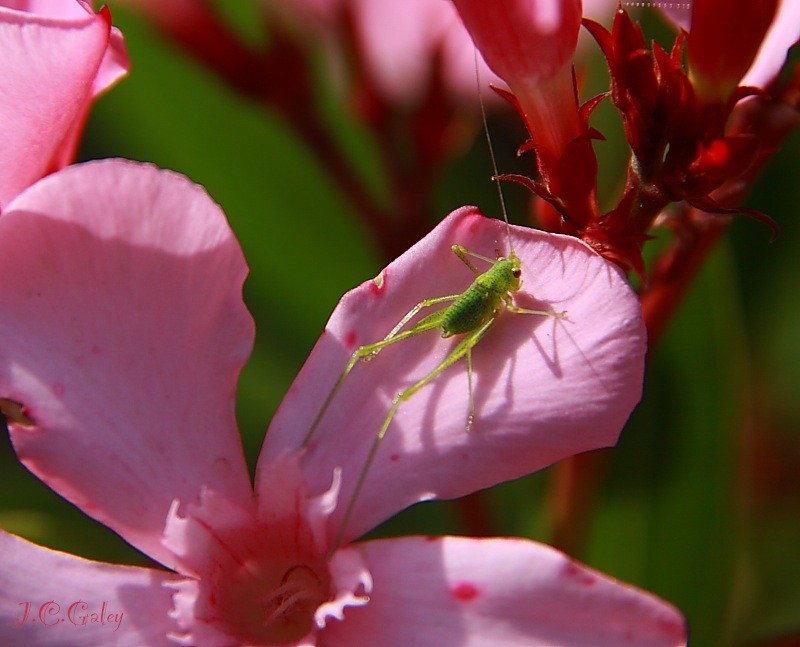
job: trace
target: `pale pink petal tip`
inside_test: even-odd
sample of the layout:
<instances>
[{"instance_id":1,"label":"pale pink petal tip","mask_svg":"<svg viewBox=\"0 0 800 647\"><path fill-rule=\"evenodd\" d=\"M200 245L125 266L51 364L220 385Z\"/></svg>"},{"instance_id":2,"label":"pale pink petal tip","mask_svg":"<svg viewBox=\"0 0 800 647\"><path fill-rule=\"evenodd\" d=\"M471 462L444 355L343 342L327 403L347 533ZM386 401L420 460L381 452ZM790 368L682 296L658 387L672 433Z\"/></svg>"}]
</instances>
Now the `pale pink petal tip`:
<instances>
[{"instance_id":1,"label":"pale pink petal tip","mask_svg":"<svg viewBox=\"0 0 800 647\"><path fill-rule=\"evenodd\" d=\"M320 629L324 629L330 620L344 621L347 608L364 606L370 602L370 595L373 589L373 581L372 576L365 563L361 552L355 548L336 550L329 563L329 570L334 590L333 598L319 606L315 614L315 624Z\"/></svg>"}]
</instances>

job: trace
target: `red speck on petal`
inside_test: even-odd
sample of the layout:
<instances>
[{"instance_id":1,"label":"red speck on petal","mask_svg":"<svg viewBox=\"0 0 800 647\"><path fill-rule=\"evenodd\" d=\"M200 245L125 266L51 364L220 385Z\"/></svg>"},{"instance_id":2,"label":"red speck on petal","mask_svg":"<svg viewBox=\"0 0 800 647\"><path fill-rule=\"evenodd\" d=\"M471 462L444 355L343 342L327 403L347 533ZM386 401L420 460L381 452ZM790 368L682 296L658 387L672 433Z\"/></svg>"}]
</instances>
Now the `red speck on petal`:
<instances>
[{"instance_id":1,"label":"red speck on petal","mask_svg":"<svg viewBox=\"0 0 800 647\"><path fill-rule=\"evenodd\" d=\"M344 339L344 343L347 349L351 351L355 349L357 338L355 331L351 330L345 334Z\"/></svg>"},{"instance_id":2,"label":"red speck on petal","mask_svg":"<svg viewBox=\"0 0 800 647\"><path fill-rule=\"evenodd\" d=\"M468 602L473 600L479 596L479 590L475 585L469 582L461 582L453 587L451 590L453 596L458 600L464 602Z\"/></svg>"},{"instance_id":3,"label":"red speck on petal","mask_svg":"<svg viewBox=\"0 0 800 647\"><path fill-rule=\"evenodd\" d=\"M395 462L399 460L400 459L400 455L396 453L395 453L390 456L390 460L393 462Z\"/></svg>"},{"instance_id":4,"label":"red speck on petal","mask_svg":"<svg viewBox=\"0 0 800 647\"><path fill-rule=\"evenodd\" d=\"M57 382L52 385L52 390L54 394L59 397L63 396L65 391L65 387L63 383Z\"/></svg>"},{"instance_id":5,"label":"red speck on petal","mask_svg":"<svg viewBox=\"0 0 800 647\"><path fill-rule=\"evenodd\" d=\"M424 539L427 542L434 542L440 540L441 538L440 536L436 536L428 535L430 536L425 536Z\"/></svg>"},{"instance_id":6,"label":"red speck on petal","mask_svg":"<svg viewBox=\"0 0 800 647\"><path fill-rule=\"evenodd\" d=\"M94 355L100 355L102 354L102 350L99 346L95 345L91 347L91 353Z\"/></svg>"},{"instance_id":7,"label":"red speck on petal","mask_svg":"<svg viewBox=\"0 0 800 647\"><path fill-rule=\"evenodd\" d=\"M568 577L576 580L581 584L585 586L593 586L596 582L596 578L589 573L582 570L577 564L571 562L565 567L564 574Z\"/></svg>"}]
</instances>

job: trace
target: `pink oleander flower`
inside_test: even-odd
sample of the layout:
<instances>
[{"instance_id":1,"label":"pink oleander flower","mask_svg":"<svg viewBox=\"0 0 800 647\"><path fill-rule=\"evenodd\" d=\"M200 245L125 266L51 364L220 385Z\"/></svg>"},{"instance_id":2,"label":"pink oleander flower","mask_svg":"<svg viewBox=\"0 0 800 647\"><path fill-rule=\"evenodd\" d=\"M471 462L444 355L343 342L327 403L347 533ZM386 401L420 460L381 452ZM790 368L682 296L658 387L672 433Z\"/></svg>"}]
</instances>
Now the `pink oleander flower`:
<instances>
[{"instance_id":1,"label":"pink oleander flower","mask_svg":"<svg viewBox=\"0 0 800 647\"><path fill-rule=\"evenodd\" d=\"M279 15L297 30L320 34L331 42L332 47L355 57L357 67L364 73L372 91L386 100L401 105L417 104L429 89L431 82L436 80L448 95L472 105L477 101L474 45L449 1L407 0L400 2L386 2L382 0L264 0L268 11ZM483 84L499 81L478 56L480 78Z\"/></svg>"},{"instance_id":2,"label":"pink oleander flower","mask_svg":"<svg viewBox=\"0 0 800 647\"><path fill-rule=\"evenodd\" d=\"M0 5L0 122L2 126L3 146L0 155L0 208L4 207L13 197L40 178L70 163L73 158L83 124L93 99L127 72L129 65L121 34L112 25L107 8L95 14L88 2L81 0L64 0L60 2L44 2L33 0L1 0Z\"/></svg>"},{"instance_id":3,"label":"pink oleander flower","mask_svg":"<svg viewBox=\"0 0 800 647\"><path fill-rule=\"evenodd\" d=\"M0 318L0 400L18 457L45 483L164 567L136 567L99 563L40 547L0 530L0 640L3 644L114 645L403 645L628 645L670 647L686 644L682 616L668 604L578 564L554 550L527 540L412 537L353 543L349 540L412 502L435 496L459 496L585 449L613 443L640 393L645 342L638 305L621 272L574 239L513 227L511 239L527 273L517 303L568 310L565 319L503 314L474 354L477 421L466 433L467 392L464 372L453 369L402 407L377 457L340 546L334 544L344 507L391 394L445 353L448 341L419 337L356 368L307 451L298 450L311 420L353 345L382 336L409 304L422 296L462 289L470 274L448 250L455 241L485 254L506 244L503 226L467 207L456 212L379 276L346 294L273 421L251 486L234 420L236 378L253 345L253 322L240 296L247 266L222 212L201 188L179 175L134 162L106 160L66 168L38 182L14 199L0 218L0 279L5 287Z\"/></svg>"}]
</instances>

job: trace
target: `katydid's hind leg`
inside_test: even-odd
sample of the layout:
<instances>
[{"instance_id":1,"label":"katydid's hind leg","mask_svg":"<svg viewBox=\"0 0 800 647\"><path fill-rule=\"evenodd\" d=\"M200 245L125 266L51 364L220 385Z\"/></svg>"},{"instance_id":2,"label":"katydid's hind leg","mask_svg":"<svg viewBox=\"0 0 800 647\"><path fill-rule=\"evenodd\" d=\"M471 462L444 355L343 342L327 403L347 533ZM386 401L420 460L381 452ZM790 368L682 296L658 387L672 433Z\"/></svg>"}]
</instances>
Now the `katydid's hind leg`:
<instances>
[{"instance_id":1,"label":"katydid's hind leg","mask_svg":"<svg viewBox=\"0 0 800 647\"><path fill-rule=\"evenodd\" d=\"M467 419L466 428L467 432L471 431L475 418L475 410L473 390L472 350L470 346L466 351L467 376L468 382L469 406L469 411Z\"/></svg>"},{"instance_id":2,"label":"katydid's hind leg","mask_svg":"<svg viewBox=\"0 0 800 647\"><path fill-rule=\"evenodd\" d=\"M420 324L429 323L430 316L426 318L404 334L400 334L401 329L417 314L424 308L428 307L449 301L453 301L460 295L456 294L439 297L426 299L420 302L411 309L394 327L386 336L382 341L368 346L373 347L377 347L364 354L362 358L366 361L372 358L378 354L382 348L389 344L419 333L429 329L438 325L438 319L434 326L427 327L423 330L414 331Z\"/></svg>"},{"instance_id":3,"label":"katydid's hind leg","mask_svg":"<svg viewBox=\"0 0 800 647\"><path fill-rule=\"evenodd\" d=\"M385 347L398 342L411 336L423 333L438 327L442 316L439 312L435 312L401 334L394 331L385 339L372 344L362 345L354 351L344 369L329 392L322 406L315 417L309 430L302 442L301 447L306 448L325 415L342 384L359 360L367 360L374 356ZM433 304L427 302L434 301L438 302L450 297L441 297L423 301L410 312L411 316L424 306Z\"/></svg>"},{"instance_id":4,"label":"katydid's hind leg","mask_svg":"<svg viewBox=\"0 0 800 647\"><path fill-rule=\"evenodd\" d=\"M367 475L377 453L379 447L400 405L409 399L421 389L432 381L445 370L463 357L467 355L471 373L471 350L486 333L496 318L492 317L478 329L467 336L452 350L448 356L424 377L395 396L389 409L374 439L346 509L334 541L332 550L337 549L341 543L345 530L364 485ZM470 386L470 410L474 415L474 408Z\"/></svg>"},{"instance_id":5,"label":"katydid's hind leg","mask_svg":"<svg viewBox=\"0 0 800 647\"><path fill-rule=\"evenodd\" d=\"M360 360L366 361L374 357L385 347L411 337L439 327L444 310L437 311L426 317L407 330L400 332L401 328L422 309L450 300L454 300L459 295L448 295L424 300L417 304L393 329L383 340L370 344L362 345L353 352L348 362L323 403L302 443L303 449L307 446L345 379Z\"/></svg>"}]
</instances>

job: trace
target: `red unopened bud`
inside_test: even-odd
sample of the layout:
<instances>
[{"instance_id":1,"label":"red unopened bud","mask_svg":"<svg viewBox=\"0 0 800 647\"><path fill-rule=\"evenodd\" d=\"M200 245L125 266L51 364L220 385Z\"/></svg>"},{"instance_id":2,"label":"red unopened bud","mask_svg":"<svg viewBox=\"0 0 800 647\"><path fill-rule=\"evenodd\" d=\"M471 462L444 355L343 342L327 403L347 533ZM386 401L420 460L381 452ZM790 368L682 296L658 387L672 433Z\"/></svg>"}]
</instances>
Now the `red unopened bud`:
<instances>
[{"instance_id":1,"label":"red unopened bud","mask_svg":"<svg viewBox=\"0 0 800 647\"><path fill-rule=\"evenodd\" d=\"M694 0L692 10L691 27L688 39L688 63L698 96L707 100L725 100L749 69L775 16L777 0Z\"/></svg>"},{"instance_id":2,"label":"red unopened bud","mask_svg":"<svg viewBox=\"0 0 800 647\"><path fill-rule=\"evenodd\" d=\"M558 157L568 142L582 133L572 78L572 64L581 18L581 0L453 0L466 27L488 65L509 84L523 111L528 129L537 144L547 147Z\"/></svg>"}]
</instances>

